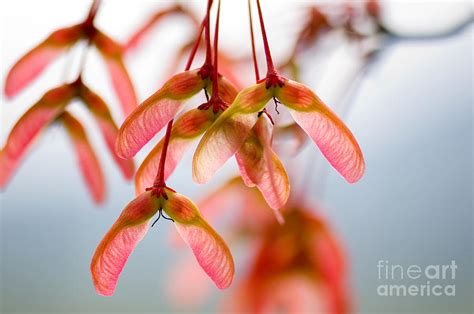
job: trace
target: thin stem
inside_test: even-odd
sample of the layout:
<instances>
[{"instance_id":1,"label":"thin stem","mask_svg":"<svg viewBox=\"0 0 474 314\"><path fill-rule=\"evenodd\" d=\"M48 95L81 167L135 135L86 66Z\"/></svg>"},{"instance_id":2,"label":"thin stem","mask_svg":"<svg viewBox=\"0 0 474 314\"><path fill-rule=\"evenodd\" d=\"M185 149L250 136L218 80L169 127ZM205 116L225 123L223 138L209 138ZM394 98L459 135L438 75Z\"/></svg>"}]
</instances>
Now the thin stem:
<instances>
[{"instance_id":1,"label":"thin stem","mask_svg":"<svg viewBox=\"0 0 474 314\"><path fill-rule=\"evenodd\" d=\"M262 35L265 53L267 64L267 69L268 73L273 73L275 72L275 68L273 63L267 37L264 23L263 16L259 0L256 0L258 9L260 24Z\"/></svg>"},{"instance_id":2,"label":"thin stem","mask_svg":"<svg viewBox=\"0 0 474 314\"><path fill-rule=\"evenodd\" d=\"M155 227L153 226L158 222L162 215L162 209L160 208L158 212L158 218L156 218L156 220L152 223L151 227Z\"/></svg>"},{"instance_id":3,"label":"thin stem","mask_svg":"<svg viewBox=\"0 0 474 314\"><path fill-rule=\"evenodd\" d=\"M85 21L85 24L92 24L97 14L101 1L102 0L94 0L89 11L89 13Z\"/></svg>"},{"instance_id":4,"label":"thin stem","mask_svg":"<svg viewBox=\"0 0 474 314\"><path fill-rule=\"evenodd\" d=\"M251 40L252 52L254 68L255 73L256 81L259 81L260 78L259 73L258 65L256 55L255 42L254 37L253 22L251 4L251 0L248 0L248 5L249 21Z\"/></svg>"},{"instance_id":5,"label":"thin stem","mask_svg":"<svg viewBox=\"0 0 474 314\"><path fill-rule=\"evenodd\" d=\"M171 217L166 217L164 213L162 211L161 215L165 220L169 220L170 221L175 222L174 219L170 218Z\"/></svg>"},{"instance_id":6,"label":"thin stem","mask_svg":"<svg viewBox=\"0 0 474 314\"><path fill-rule=\"evenodd\" d=\"M211 64L212 60L211 48L210 29L210 13L213 1L214 0L208 0L206 17L205 18L205 31L206 51L206 58L205 63L206 65Z\"/></svg>"},{"instance_id":7,"label":"thin stem","mask_svg":"<svg viewBox=\"0 0 474 314\"><path fill-rule=\"evenodd\" d=\"M201 40L202 34L204 30L205 26L205 19L201 24L200 30L197 37L195 41L192 49L186 64L185 71L188 71L191 67L192 63L194 59Z\"/></svg>"},{"instance_id":8,"label":"thin stem","mask_svg":"<svg viewBox=\"0 0 474 314\"><path fill-rule=\"evenodd\" d=\"M88 41L85 46L81 56L80 63L78 78L78 79L81 77L84 70L86 64L88 51L91 43Z\"/></svg>"},{"instance_id":9,"label":"thin stem","mask_svg":"<svg viewBox=\"0 0 474 314\"><path fill-rule=\"evenodd\" d=\"M165 185L164 175L164 171L167 154L167 149L168 149L171 132L172 127L173 123L173 119L168 122L168 123L165 136L164 138L163 149L161 155L159 167L156 178L155 179L154 186L156 186L160 187Z\"/></svg>"},{"instance_id":10,"label":"thin stem","mask_svg":"<svg viewBox=\"0 0 474 314\"><path fill-rule=\"evenodd\" d=\"M212 94L216 96L218 96L218 42L219 32L220 12L221 0L219 0L218 3L217 13L215 25L214 40L214 62L213 67L214 65L213 72L213 90Z\"/></svg>"},{"instance_id":11,"label":"thin stem","mask_svg":"<svg viewBox=\"0 0 474 314\"><path fill-rule=\"evenodd\" d=\"M86 18L83 23L83 26L86 30L86 32L90 32L90 30L94 30L95 29L93 25L95 19L97 15L97 13L101 3L101 0L94 0L89 10L88 16ZM90 36L86 41L85 47L84 48L80 57L80 60L78 76L76 79L77 83L81 81L82 74L86 65L87 57L88 50L91 44L91 41Z\"/></svg>"}]
</instances>

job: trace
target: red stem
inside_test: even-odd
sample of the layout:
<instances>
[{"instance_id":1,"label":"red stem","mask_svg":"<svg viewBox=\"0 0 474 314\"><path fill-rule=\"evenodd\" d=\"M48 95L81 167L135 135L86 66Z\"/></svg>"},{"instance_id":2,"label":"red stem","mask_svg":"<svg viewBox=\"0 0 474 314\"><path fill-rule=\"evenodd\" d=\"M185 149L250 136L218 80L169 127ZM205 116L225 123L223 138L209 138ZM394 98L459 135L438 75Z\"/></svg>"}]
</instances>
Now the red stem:
<instances>
[{"instance_id":1,"label":"red stem","mask_svg":"<svg viewBox=\"0 0 474 314\"><path fill-rule=\"evenodd\" d=\"M81 79L81 77L85 67L87 59L87 54L89 50L90 45L90 41L88 41L86 46L85 46L83 51L82 52L80 63L79 72L77 80L80 81Z\"/></svg>"},{"instance_id":2,"label":"red stem","mask_svg":"<svg viewBox=\"0 0 474 314\"><path fill-rule=\"evenodd\" d=\"M204 20L201 24L200 30L194 44L191 52L188 59L186 64L185 71L187 71L189 70L191 66L195 56L201 40L202 34L204 30L205 25L205 21Z\"/></svg>"},{"instance_id":3,"label":"red stem","mask_svg":"<svg viewBox=\"0 0 474 314\"><path fill-rule=\"evenodd\" d=\"M271 55L265 28L262 12L259 0L256 0L258 9L260 24L262 35L264 46L265 53L267 64L267 74L270 73L276 73L275 69Z\"/></svg>"},{"instance_id":4,"label":"red stem","mask_svg":"<svg viewBox=\"0 0 474 314\"><path fill-rule=\"evenodd\" d=\"M205 65L209 65L212 64L211 44L210 33L210 13L213 1L214 0L208 0L206 17L205 18L205 31L206 51L206 56Z\"/></svg>"},{"instance_id":5,"label":"red stem","mask_svg":"<svg viewBox=\"0 0 474 314\"><path fill-rule=\"evenodd\" d=\"M219 31L220 13L220 9L221 1L219 0L218 2L218 6L216 20L215 26L214 41L214 51L213 78L212 76L213 83L213 87L212 96L218 97L218 43Z\"/></svg>"},{"instance_id":6,"label":"red stem","mask_svg":"<svg viewBox=\"0 0 474 314\"><path fill-rule=\"evenodd\" d=\"M250 30L251 40L252 52L254 68L255 73L256 81L259 81L260 78L259 73L258 65L256 55L255 42L254 37L253 22L251 4L251 0L248 0L248 6L249 20Z\"/></svg>"},{"instance_id":7,"label":"red stem","mask_svg":"<svg viewBox=\"0 0 474 314\"><path fill-rule=\"evenodd\" d=\"M89 13L85 21L85 24L87 24L91 25L93 22L97 14L101 1L102 0L94 0L89 11Z\"/></svg>"},{"instance_id":8,"label":"red stem","mask_svg":"<svg viewBox=\"0 0 474 314\"><path fill-rule=\"evenodd\" d=\"M173 119L168 122L168 123L165 136L164 138L163 149L161 155L159 167L156 178L155 179L154 186L157 187L164 187L165 185L164 175L164 171L167 153L171 132L172 127L173 123Z\"/></svg>"},{"instance_id":9,"label":"red stem","mask_svg":"<svg viewBox=\"0 0 474 314\"><path fill-rule=\"evenodd\" d=\"M97 15L98 10L101 3L101 0L94 0L90 8L87 16L83 23L83 27L85 28L86 32L90 32L95 30L93 23ZM83 71L84 70L87 58L87 53L91 43L90 36L87 40L87 43L82 53L79 68L79 73L77 79L76 77L76 82L81 82L81 78Z\"/></svg>"}]
</instances>

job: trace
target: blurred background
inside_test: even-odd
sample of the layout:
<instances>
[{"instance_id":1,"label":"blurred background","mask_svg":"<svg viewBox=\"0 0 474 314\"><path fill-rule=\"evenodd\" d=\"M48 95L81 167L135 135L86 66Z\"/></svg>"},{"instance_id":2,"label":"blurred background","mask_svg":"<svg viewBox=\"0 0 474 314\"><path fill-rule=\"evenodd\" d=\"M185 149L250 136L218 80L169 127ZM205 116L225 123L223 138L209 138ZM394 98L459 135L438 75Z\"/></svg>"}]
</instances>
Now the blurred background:
<instances>
[{"instance_id":1,"label":"blurred background","mask_svg":"<svg viewBox=\"0 0 474 314\"><path fill-rule=\"evenodd\" d=\"M314 178L306 188L311 199L323 208L323 214L346 250L350 279L350 290L354 312L367 313L468 313L473 311L472 119L473 91L473 28L471 22L472 8L469 1L382 1L383 20L394 35L380 43L376 57L356 76L349 76L349 86L342 74L354 65L349 48L341 45L331 49L331 58L316 49L307 53L301 80L312 88L330 105L337 100L340 105L336 108L357 138L366 158L367 170L363 180L351 186L328 166L299 170L310 171ZM96 246L124 207L134 196L133 185L124 181L97 134L98 130L79 104L73 104L73 111L83 118L101 158L108 186L108 199L100 208L93 204L83 183L69 142L60 127L53 127L41 137L0 196L1 240L1 313L119 313L214 312L217 304L227 292L213 287L212 295L199 307L191 310L174 306L167 293L171 280L170 273L178 258L191 255L191 251L175 249L169 240L171 224L161 223L150 231L131 256L121 276L115 295L108 298L97 296L90 280L89 264ZM10 67L27 51L57 28L74 24L85 18L91 1L79 0L18 1L1 2L1 77L2 85ZM168 76L169 63L180 43L186 42L195 30L192 24L180 17L172 17L161 23L140 48L126 59L139 99L143 100L158 88ZM456 296L386 297L377 295L377 262L386 259L392 264L411 265L449 264L454 259L458 267L455 280ZM50 88L74 77L79 61L64 56L53 65L33 84L13 100L7 100L3 94L0 109L1 142L3 147L9 131L19 117ZM122 43L155 11L174 3L170 1L121 0L104 1L98 13L97 26ZM306 7L320 2L262 0L273 58L281 63L289 53ZM222 0L220 39L222 49L238 57L250 56L248 29L247 2ZM198 186L191 181L191 156L189 152L168 184L196 201L237 171L235 162L229 162L208 185ZM117 100L106 77L105 68L96 52L91 51L83 78L114 108L115 119L121 120ZM297 160L317 159L321 153L312 145L308 145ZM205 10L205 1L184 1L201 19ZM250 84L253 71L251 64L239 70ZM264 56L257 36L258 55ZM237 266L237 279L243 266ZM63 71L68 64L71 70Z\"/></svg>"}]
</instances>

